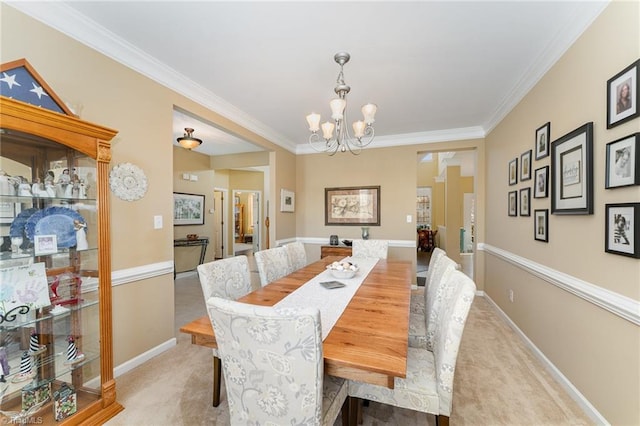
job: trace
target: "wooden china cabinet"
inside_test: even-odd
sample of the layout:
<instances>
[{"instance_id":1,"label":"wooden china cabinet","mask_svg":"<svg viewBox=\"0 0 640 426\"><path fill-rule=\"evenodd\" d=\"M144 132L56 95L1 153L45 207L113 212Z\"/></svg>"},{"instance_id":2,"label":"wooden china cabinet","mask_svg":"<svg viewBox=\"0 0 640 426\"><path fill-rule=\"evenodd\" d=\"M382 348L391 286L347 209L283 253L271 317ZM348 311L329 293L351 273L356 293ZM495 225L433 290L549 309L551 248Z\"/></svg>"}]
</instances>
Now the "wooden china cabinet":
<instances>
[{"instance_id":1,"label":"wooden china cabinet","mask_svg":"<svg viewBox=\"0 0 640 426\"><path fill-rule=\"evenodd\" d=\"M0 233L3 242L0 251L0 396L0 422L51 424L101 424L124 409L117 401L113 367L109 184L110 141L118 131L78 119L24 59L1 65L4 75L33 78L33 85L55 102L57 110L10 98L4 85L0 99Z\"/></svg>"}]
</instances>

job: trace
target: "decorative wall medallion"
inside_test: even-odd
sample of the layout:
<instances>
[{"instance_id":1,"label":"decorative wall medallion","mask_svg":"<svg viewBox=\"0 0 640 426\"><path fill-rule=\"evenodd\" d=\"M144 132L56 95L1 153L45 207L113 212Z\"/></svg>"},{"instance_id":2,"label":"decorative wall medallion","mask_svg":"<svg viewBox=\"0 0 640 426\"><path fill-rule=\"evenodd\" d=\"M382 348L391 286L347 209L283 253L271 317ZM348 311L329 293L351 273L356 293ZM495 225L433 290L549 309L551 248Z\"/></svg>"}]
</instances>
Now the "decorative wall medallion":
<instances>
[{"instance_id":1,"label":"decorative wall medallion","mask_svg":"<svg viewBox=\"0 0 640 426\"><path fill-rule=\"evenodd\" d=\"M140 199L145 195L148 186L146 177L142 169L130 163L122 163L115 166L111 171L109 181L111 191L119 198L126 201L134 201Z\"/></svg>"}]
</instances>

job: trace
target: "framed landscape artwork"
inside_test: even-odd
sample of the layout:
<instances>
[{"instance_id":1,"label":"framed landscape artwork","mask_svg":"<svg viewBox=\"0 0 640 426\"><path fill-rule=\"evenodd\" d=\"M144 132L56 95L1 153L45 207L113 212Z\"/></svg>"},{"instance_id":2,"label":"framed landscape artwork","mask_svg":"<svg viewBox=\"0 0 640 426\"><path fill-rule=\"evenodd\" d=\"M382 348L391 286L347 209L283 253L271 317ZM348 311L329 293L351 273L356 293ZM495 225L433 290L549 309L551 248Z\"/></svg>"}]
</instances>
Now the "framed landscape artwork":
<instances>
[{"instance_id":1,"label":"framed landscape artwork","mask_svg":"<svg viewBox=\"0 0 640 426\"><path fill-rule=\"evenodd\" d=\"M640 133L636 133L606 144L606 167L605 188L609 189L613 188L640 184L640 168L638 165L640 162L640 152L638 149L640 137Z\"/></svg>"},{"instance_id":2,"label":"framed landscape artwork","mask_svg":"<svg viewBox=\"0 0 640 426\"><path fill-rule=\"evenodd\" d=\"M362 187L325 188L325 225L371 225L375 226L380 225L380 186Z\"/></svg>"},{"instance_id":3,"label":"framed landscape artwork","mask_svg":"<svg viewBox=\"0 0 640 426\"><path fill-rule=\"evenodd\" d=\"M636 117L640 114L637 103L640 97L640 90L638 86L638 82L640 74L640 59L636 61L607 81L607 128L611 128L623 123Z\"/></svg>"},{"instance_id":4,"label":"framed landscape artwork","mask_svg":"<svg viewBox=\"0 0 640 426\"><path fill-rule=\"evenodd\" d=\"M174 226L189 225L204 225L204 210L205 196L203 195L183 193L177 193L173 192L174 206L174 216L173 218Z\"/></svg>"},{"instance_id":5,"label":"framed landscape artwork","mask_svg":"<svg viewBox=\"0 0 640 426\"><path fill-rule=\"evenodd\" d=\"M589 122L553 142L551 148L551 214L593 214L593 122Z\"/></svg>"},{"instance_id":6,"label":"framed landscape artwork","mask_svg":"<svg viewBox=\"0 0 640 426\"><path fill-rule=\"evenodd\" d=\"M605 207L605 251L609 253L617 254L636 258L640 258L640 228L638 225L640 221L640 203L624 203L620 204L607 204Z\"/></svg>"}]
</instances>

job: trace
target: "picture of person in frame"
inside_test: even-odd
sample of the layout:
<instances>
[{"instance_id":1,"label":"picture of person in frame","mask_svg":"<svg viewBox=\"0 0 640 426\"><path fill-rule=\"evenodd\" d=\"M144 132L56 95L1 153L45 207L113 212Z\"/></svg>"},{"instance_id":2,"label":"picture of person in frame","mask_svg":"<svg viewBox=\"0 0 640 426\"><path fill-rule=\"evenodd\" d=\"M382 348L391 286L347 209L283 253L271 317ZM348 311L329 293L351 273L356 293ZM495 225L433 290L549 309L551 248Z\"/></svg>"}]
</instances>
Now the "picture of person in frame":
<instances>
[{"instance_id":1,"label":"picture of person in frame","mask_svg":"<svg viewBox=\"0 0 640 426\"><path fill-rule=\"evenodd\" d=\"M614 171L616 175L621 178L627 178L631 176L631 169L630 158L631 154L629 145L620 149L615 151L615 164Z\"/></svg>"},{"instance_id":2,"label":"picture of person in frame","mask_svg":"<svg viewBox=\"0 0 640 426\"><path fill-rule=\"evenodd\" d=\"M537 192L541 194L543 194L545 191L546 184L545 175L544 173L540 173L539 175L538 173L537 186Z\"/></svg>"},{"instance_id":3,"label":"picture of person in frame","mask_svg":"<svg viewBox=\"0 0 640 426\"><path fill-rule=\"evenodd\" d=\"M545 134L544 132L540 134L538 144L538 151L539 153L543 153L546 152L546 132Z\"/></svg>"},{"instance_id":4,"label":"picture of person in frame","mask_svg":"<svg viewBox=\"0 0 640 426\"><path fill-rule=\"evenodd\" d=\"M627 220L623 214L614 214L614 243L628 245L630 244L628 237L626 236L626 232L628 228Z\"/></svg>"},{"instance_id":5,"label":"picture of person in frame","mask_svg":"<svg viewBox=\"0 0 640 426\"><path fill-rule=\"evenodd\" d=\"M619 86L618 93L616 108L616 113L619 114L631 108L632 107L631 100L630 83L630 79Z\"/></svg>"}]
</instances>

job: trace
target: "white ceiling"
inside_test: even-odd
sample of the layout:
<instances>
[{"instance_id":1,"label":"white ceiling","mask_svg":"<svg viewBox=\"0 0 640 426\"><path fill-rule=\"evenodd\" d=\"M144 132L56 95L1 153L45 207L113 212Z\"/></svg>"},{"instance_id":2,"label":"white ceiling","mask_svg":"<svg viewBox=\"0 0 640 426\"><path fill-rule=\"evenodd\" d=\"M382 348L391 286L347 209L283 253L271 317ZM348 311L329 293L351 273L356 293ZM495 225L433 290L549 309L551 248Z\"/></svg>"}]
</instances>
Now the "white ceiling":
<instances>
[{"instance_id":1,"label":"white ceiling","mask_svg":"<svg viewBox=\"0 0 640 426\"><path fill-rule=\"evenodd\" d=\"M287 2L153 1L7 2L13 6L40 20L296 153L308 152L306 115L313 111L327 117L339 68L332 58L339 50L351 53L351 61L345 65L344 77L352 92L347 97L350 122L358 119L360 106L370 101L378 104L373 147L479 137L491 130L522 98L606 6L606 1L583 1L485 1ZM218 143L241 144L240 151L253 147L245 142L218 134L209 134L211 123L196 122L184 111L178 111L171 142L184 133L184 127L193 127L204 143L196 151L219 155Z\"/></svg>"}]
</instances>

